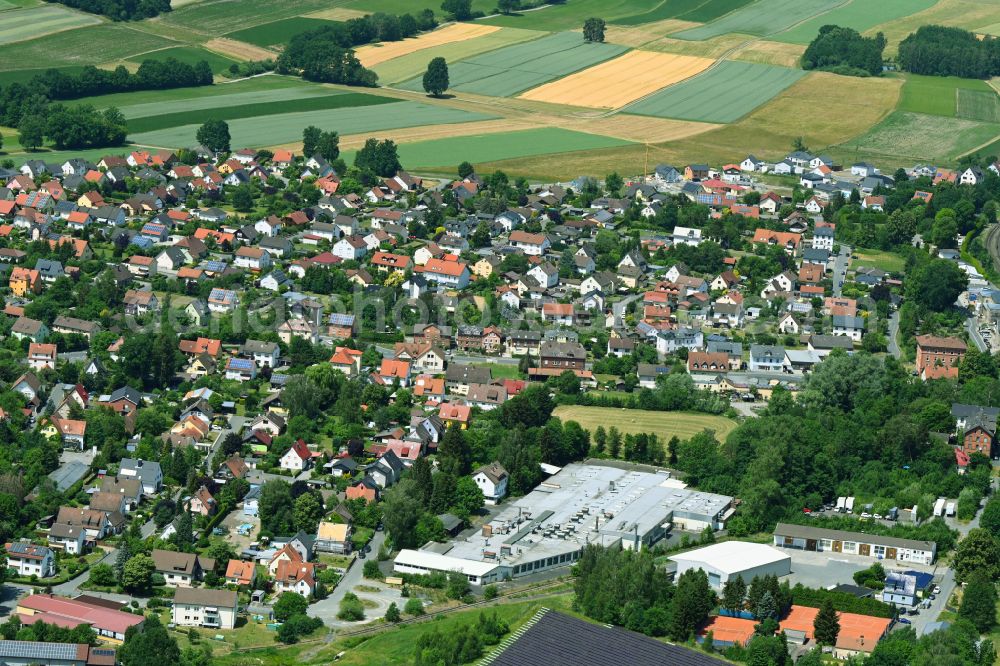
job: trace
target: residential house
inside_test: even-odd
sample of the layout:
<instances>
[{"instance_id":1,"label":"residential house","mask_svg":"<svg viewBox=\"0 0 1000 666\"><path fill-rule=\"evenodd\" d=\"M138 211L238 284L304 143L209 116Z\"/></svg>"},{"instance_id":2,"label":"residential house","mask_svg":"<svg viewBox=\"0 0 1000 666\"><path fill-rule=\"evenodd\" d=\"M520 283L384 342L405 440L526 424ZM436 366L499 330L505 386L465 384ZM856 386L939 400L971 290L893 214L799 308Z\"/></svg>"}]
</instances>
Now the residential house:
<instances>
[{"instance_id":1,"label":"residential house","mask_svg":"<svg viewBox=\"0 0 1000 666\"><path fill-rule=\"evenodd\" d=\"M217 590L201 588L178 588L173 597L171 608L173 624L177 626L199 627L228 630L234 629L238 610L238 593L230 590Z\"/></svg>"},{"instance_id":2,"label":"residential house","mask_svg":"<svg viewBox=\"0 0 1000 666\"><path fill-rule=\"evenodd\" d=\"M6 553L6 563L7 567L16 571L18 576L27 577L47 578L55 575L55 557L53 552L49 547L35 545L25 541L7 542L4 546Z\"/></svg>"},{"instance_id":3,"label":"residential house","mask_svg":"<svg viewBox=\"0 0 1000 666\"><path fill-rule=\"evenodd\" d=\"M163 576L166 586L171 588L190 587L203 578L204 572L212 570L215 564L214 560L203 558L196 554L153 549L151 554L156 572Z\"/></svg>"},{"instance_id":4,"label":"residential house","mask_svg":"<svg viewBox=\"0 0 1000 666\"><path fill-rule=\"evenodd\" d=\"M498 462L493 462L478 469L473 473L472 477L482 492L487 504L496 505L507 495L509 475L506 469Z\"/></svg>"},{"instance_id":5,"label":"residential house","mask_svg":"<svg viewBox=\"0 0 1000 666\"><path fill-rule=\"evenodd\" d=\"M956 338L927 335L916 336L917 347L916 362L917 372L923 380L942 378L954 379L958 377L959 367L966 353L967 347L965 342Z\"/></svg>"}]
</instances>

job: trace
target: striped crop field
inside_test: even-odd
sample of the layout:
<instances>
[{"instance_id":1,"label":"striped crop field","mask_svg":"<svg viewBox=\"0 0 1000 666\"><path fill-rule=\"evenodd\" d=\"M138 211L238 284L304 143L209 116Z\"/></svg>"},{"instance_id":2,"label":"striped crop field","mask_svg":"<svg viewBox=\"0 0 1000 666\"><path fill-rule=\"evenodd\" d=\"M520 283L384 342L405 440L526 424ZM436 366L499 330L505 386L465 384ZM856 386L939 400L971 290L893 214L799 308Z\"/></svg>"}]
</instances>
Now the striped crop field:
<instances>
[{"instance_id":1,"label":"striped crop field","mask_svg":"<svg viewBox=\"0 0 1000 666\"><path fill-rule=\"evenodd\" d=\"M833 8L844 0L758 0L705 25L675 33L671 37L688 40L700 41L731 33L735 33L759 36L773 35Z\"/></svg>"},{"instance_id":2,"label":"striped crop field","mask_svg":"<svg viewBox=\"0 0 1000 666\"><path fill-rule=\"evenodd\" d=\"M626 47L603 43L586 43L580 33L555 33L543 38L472 57L449 65L450 90L499 97L512 96L529 89L612 58L626 51ZM422 77L418 76L401 84L401 88L422 92Z\"/></svg>"},{"instance_id":3,"label":"striped crop field","mask_svg":"<svg viewBox=\"0 0 1000 666\"><path fill-rule=\"evenodd\" d=\"M626 110L630 113L715 123L730 123L739 119L774 97L800 79L805 74L802 70L738 61L723 61L717 66L688 80L681 82L638 102Z\"/></svg>"},{"instance_id":4,"label":"striped crop field","mask_svg":"<svg viewBox=\"0 0 1000 666\"><path fill-rule=\"evenodd\" d=\"M422 34L416 37L393 42L386 42L364 46L357 49L356 54L362 65L370 68L378 64L417 52L451 43L464 41L484 36L499 31L498 27L492 26L462 23L455 23L433 31Z\"/></svg>"},{"instance_id":5,"label":"striped crop field","mask_svg":"<svg viewBox=\"0 0 1000 666\"><path fill-rule=\"evenodd\" d=\"M53 5L22 9L5 11L0 20L0 44L23 41L70 29L101 23L99 17Z\"/></svg>"},{"instance_id":6,"label":"striped crop field","mask_svg":"<svg viewBox=\"0 0 1000 666\"><path fill-rule=\"evenodd\" d=\"M302 130L308 125L335 128L343 135L362 133L394 128L469 122L492 119L496 116L465 111L443 106L412 102L395 102L368 106L285 113L236 119L229 123L233 146L246 147L265 147L292 143L301 140ZM189 147L196 144L195 135L200 123L186 125L131 135L130 140L141 145L171 148Z\"/></svg>"},{"instance_id":7,"label":"striped crop field","mask_svg":"<svg viewBox=\"0 0 1000 666\"><path fill-rule=\"evenodd\" d=\"M807 44L814 39L823 25L834 25L853 28L859 32L863 32L883 23L887 23L902 17L911 15L934 6L937 0L879 0L875 3L868 0L852 0L846 4L799 24L773 38L778 41L802 44Z\"/></svg>"}]
</instances>

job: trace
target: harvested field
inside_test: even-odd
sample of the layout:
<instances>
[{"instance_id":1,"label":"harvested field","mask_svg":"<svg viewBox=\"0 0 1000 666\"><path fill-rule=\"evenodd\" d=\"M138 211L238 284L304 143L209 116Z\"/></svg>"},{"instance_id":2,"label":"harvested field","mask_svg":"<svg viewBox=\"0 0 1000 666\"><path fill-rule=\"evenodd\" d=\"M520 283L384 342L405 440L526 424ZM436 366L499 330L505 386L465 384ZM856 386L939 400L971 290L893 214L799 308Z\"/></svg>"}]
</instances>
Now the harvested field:
<instances>
[{"instance_id":1,"label":"harvested field","mask_svg":"<svg viewBox=\"0 0 1000 666\"><path fill-rule=\"evenodd\" d=\"M605 41L615 44L637 48L671 33L699 26L701 24L675 19L666 19L658 22L632 26L610 25L606 27Z\"/></svg>"},{"instance_id":2,"label":"harvested field","mask_svg":"<svg viewBox=\"0 0 1000 666\"><path fill-rule=\"evenodd\" d=\"M625 51L625 47L602 43L585 43L580 33L557 33L537 40L505 48L449 64L451 87L451 92L466 92L497 97L512 96L547 82L583 69L619 55ZM399 85L404 89L423 92L422 78L418 76Z\"/></svg>"},{"instance_id":3,"label":"harvested field","mask_svg":"<svg viewBox=\"0 0 1000 666\"><path fill-rule=\"evenodd\" d=\"M548 120L549 124L571 130L603 135L639 143L659 143L684 139L721 127L713 124L619 113L605 118L583 119L579 118L559 117Z\"/></svg>"},{"instance_id":4,"label":"harvested field","mask_svg":"<svg viewBox=\"0 0 1000 666\"><path fill-rule=\"evenodd\" d=\"M747 114L793 84L804 75L803 71L758 64L723 60L717 67L696 77L673 86L637 103L628 109L630 113L717 123L732 122Z\"/></svg>"},{"instance_id":5,"label":"harvested field","mask_svg":"<svg viewBox=\"0 0 1000 666\"><path fill-rule=\"evenodd\" d=\"M403 127L471 122L495 118L486 114L469 112L443 106L411 102L397 102L377 105L290 113L237 119L229 123L233 146L262 147L290 143L301 139L302 130L309 125L336 128L342 134L356 134ZM195 145L195 134L200 124L192 124L139 134L129 137L136 143L143 145L174 148Z\"/></svg>"},{"instance_id":6,"label":"harvested field","mask_svg":"<svg viewBox=\"0 0 1000 666\"><path fill-rule=\"evenodd\" d=\"M729 34L702 41L692 41L663 37L647 43L642 46L643 50L655 51L719 59L736 49L745 45L750 40L746 35Z\"/></svg>"},{"instance_id":7,"label":"harvested field","mask_svg":"<svg viewBox=\"0 0 1000 666\"><path fill-rule=\"evenodd\" d=\"M555 154L583 150L627 145L627 142L609 137L555 128L538 128L523 130L444 138L436 140L407 143L398 145L400 161L410 168L448 168L456 166L463 161L484 162L541 154ZM344 156L349 162L353 157L349 151Z\"/></svg>"},{"instance_id":8,"label":"harvested field","mask_svg":"<svg viewBox=\"0 0 1000 666\"><path fill-rule=\"evenodd\" d=\"M335 21L344 21L355 18L361 18L371 13L363 10L340 7L320 10L306 15L307 18L314 18Z\"/></svg>"},{"instance_id":9,"label":"harvested field","mask_svg":"<svg viewBox=\"0 0 1000 666\"><path fill-rule=\"evenodd\" d=\"M1000 124L933 115L896 111L868 132L840 146L842 150L875 161L884 161L892 164L911 163L915 161L950 162L962 155L992 141L1000 135Z\"/></svg>"},{"instance_id":10,"label":"harvested field","mask_svg":"<svg viewBox=\"0 0 1000 666\"><path fill-rule=\"evenodd\" d=\"M392 84L407 80L422 74L426 69L430 60L435 57L444 57L449 64L484 53L494 51L520 43L541 38L546 34L537 31L513 28L502 28L497 31L472 39L449 43L408 54L380 64L373 67L382 84Z\"/></svg>"},{"instance_id":11,"label":"harvested field","mask_svg":"<svg viewBox=\"0 0 1000 666\"><path fill-rule=\"evenodd\" d=\"M0 44L24 41L55 33L85 26L97 24L101 22L97 16L71 10L58 6L51 5L22 9L11 9L3 13L3 18L0 22Z\"/></svg>"},{"instance_id":12,"label":"harvested field","mask_svg":"<svg viewBox=\"0 0 1000 666\"><path fill-rule=\"evenodd\" d=\"M248 43L226 38L219 37L211 40L205 43L204 47L210 50L240 61L258 61L262 60L273 59L276 54L269 50Z\"/></svg>"},{"instance_id":13,"label":"harvested field","mask_svg":"<svg viewBox=\"0 0 1000 666\"><path fill-rule=\"evenodd\" d=\"M737 60L795 68L799 66L800 59L806 48L802 45L760 40L752 42L732 54L731 58Z\"/></svg>"},{"instance_id":14,"label":"harvested field","mask_svg":"<svg viewBox=\"0 0 1000 666\"><path fill-rule=\"evenodd\" d=\"M676 436L681 439L688 439L706 429L713 430L721 443L737 425L736 421L721 416L689 412L666 412L569 405L559 405L552 414L564 421L572 420L578 422L583 428L593 431L599 426L608 427L613 424L621 432L627 434L652 433L658 436L660 442L665 446L672 436Z\"/></svg>"},{"instance_id":15,"label":"harvested field","mask_svg":"<svg viewBox=\"0 0 1000 666\"><path fill-rule=\"evenodd\" d=\"M850 2L802 23L774 37L776 40L806 45L814 39L823 25L834 25L853 28L859 32L863 32L877 25L888 22L920 12L933 6L938 0L879 0L875 3L868 0L851 0Z\"/></svg>"},{"instance_id":16,"label":"harvested field","mask_svg":"<svg viewBox=\"0 0 1000 666\"><path fill-rule=\"evenodd\" d=\"M412 38L399 41L368 45L356 49L356 54L361 64L368 68L384 62L419 51L450 43L463 41L480 37L501 30L495 26L481 25L466 23L454 23L439 29Z\"/></svg>"},{"instance_id":17,"label":"harvested field","mask_svg":"<svg viewBox=\"0 0 1000 666\"><path fill-rule=\"evenodd\" d=\"M936 4L925 10L907 15L875 26L866 31L867 36L874 36L876 32L883 32L887 40L885 55L892 57L897 51L899 42L922 25L928 24L950 26L981 32L989 32L994 26L1000 29L1000 0L939 0Z\"/></svg>"},{"instance_id":18,"label":"harvested field","mask_svg":"<svg viewBox=\"0 0 1000 666\"><path fill-rule=\"evenodd\" d=\"M696 75L712 65L713 61L706 58L642 51L632 51L622 56L534 89L522 94L520 98L544 102L598 108L618 108L668 86Z\"/></svg>"},{"instance_id":19,"label":"harvested field","mask_svg":"<svg viewBox=\"0 0 1000 666\"><path fill-rule=\"evenodd\" d=\"M789 28L800 22L822 13L835 7L844 0L768 0L768 2L755 2L745 6L703 26L673 34L674 38L690 40L703 40L729 33L735 33L762 36L773 35Z\"/></svg>"}]
</instances>

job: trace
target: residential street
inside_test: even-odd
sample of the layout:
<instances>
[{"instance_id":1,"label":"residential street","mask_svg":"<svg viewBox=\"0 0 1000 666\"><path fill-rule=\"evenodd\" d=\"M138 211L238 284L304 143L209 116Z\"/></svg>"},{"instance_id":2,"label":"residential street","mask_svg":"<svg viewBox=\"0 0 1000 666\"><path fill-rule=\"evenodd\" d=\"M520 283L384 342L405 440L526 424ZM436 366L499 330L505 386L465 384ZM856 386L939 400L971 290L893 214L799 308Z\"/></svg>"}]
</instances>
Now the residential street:
<instances>
[{"instance_id":1,"label":"residential street","mask_svg":"<svg viewBox=\"0 0 1000 666\"><path fill-rule=\"evenodd\" d=\"M888 338L887 347L889 352L896 358L900 358L901 351L898 345L899 313L897 309L890 314L888 322Z\"/></svg>"},{"instance_id":2,"label":"residential street","mask_svg":"<svg viewBox=\"0 0 1000 666\"><path fill-rule=\"evenodd\" d=\"M988 348L986 343L981 336L978 329L978 323L976 317L971 317L966 320L965 328L971 338L976 345L980 352L985 352Z\"/></svg>"},{"instance_id":3,"label":"residential street","mask_svg":"<svg viewBox=\"0 0 1000 666\"><path fill-rule=\"evenodd\" d=\"M346 593L363 583L363 567L366 560L355 558L352 565L336 587L327 598L311 605L308 610L309 615L323 619L328 626L339 626L359 623L344 623L336 618L340 603ZM385 531L376 531L370 543L370 551L366 558L376 558L380 548L385 539ZM368 615L369 620L379 615L373 613ZM381 610L384 615L384 609Z\"/></svg>"},{"instance_id":4,"label":"residential street","mask_svg":"<svg viewBox=\"0 0 1000 666\"><path fill-rule=\"evenodd\" d=\"M229 417L227 426L220 431L213 444L205 459L205 467L208 472L213 472L209 467L217 452L222 443L229 434L233 432L240 433L245 423L246 419L241 416L233 415Z\"/></svg>"},{"instance_id":5,"label":"residential street","mask_svg":"<svg viewBox=\"0 0 1000 666\"><path fill-rule=\"evenodd\" d=\"M850 262L850 254L852 250L848 245L841 245L839 254L835 256L833 275L833 283L832 288L834 297L838 297L842 296L842 283L846 277L845 274Z\"/></svg>"}]
</instances>

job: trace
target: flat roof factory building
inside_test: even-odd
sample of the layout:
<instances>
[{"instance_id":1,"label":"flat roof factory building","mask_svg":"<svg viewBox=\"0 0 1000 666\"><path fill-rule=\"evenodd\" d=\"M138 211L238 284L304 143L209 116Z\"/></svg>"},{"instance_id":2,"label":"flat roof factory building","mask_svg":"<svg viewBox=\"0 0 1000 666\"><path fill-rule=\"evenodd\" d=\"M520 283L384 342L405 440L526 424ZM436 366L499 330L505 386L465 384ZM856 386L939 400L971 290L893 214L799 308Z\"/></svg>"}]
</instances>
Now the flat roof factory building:
<instances>
[{"instance_id":1,"label":"flat roof factory building","mask_svg":"<svg viewBox=\"0 0 1000 666\"><path fill-rule=\"evenodd\" d=\"M677 564L677 577L689 570L702 569L708 576L709 584L718 591L727 582L738 577L748 584L757 576L774 575L780 577L791 573L791 556L767 545L735 541L729 541L716 544L672 556L669 559Z\"/></svg>"},{"instance_id":2,"label":"flat roof factory building","mask_svg":"<svg viewBox=\"0 0 1000 666\"><path fill-rule=\"evenodd\" d=\"M418 550L402 550L393 562L397 573L420 573L462 571L473 585L482 585L574 563L588 544L617 545L630 549L642 545L649 547L666 536L673 524L686 530L721 529L732 512L732 497L689 490L665 471L647 472L628 465L595 462L568 465L527 495L512 502L477 534L442 544L431 543Z\"/></svg>"}]
</instances>

